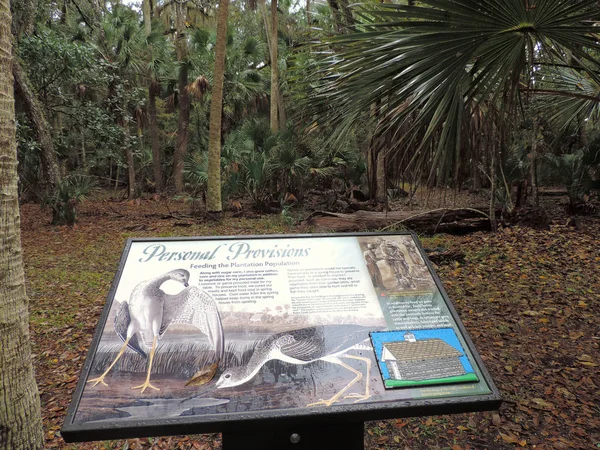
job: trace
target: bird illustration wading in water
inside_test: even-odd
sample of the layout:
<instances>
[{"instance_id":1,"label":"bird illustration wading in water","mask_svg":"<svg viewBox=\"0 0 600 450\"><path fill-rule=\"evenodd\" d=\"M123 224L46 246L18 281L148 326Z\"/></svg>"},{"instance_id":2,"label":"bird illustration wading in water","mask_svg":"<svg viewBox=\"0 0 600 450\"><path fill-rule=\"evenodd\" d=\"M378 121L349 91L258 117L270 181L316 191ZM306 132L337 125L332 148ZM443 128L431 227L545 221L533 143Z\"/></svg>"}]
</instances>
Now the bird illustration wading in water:
<instances>
[{"instance_id":1,"label":"bird illustration wading in water","mask_svg":"<svg viewBox=\"0 0 600 450\"><path fill-rule=\"evenodd\" d=\"M216 384L218 389L233 387L243 384L251 380L259 372L266 362L275 359L294 364L306 364L320 360L340 365L355 374L355 378L332 397L326 400L321 399L317 402L308 404L307 406L330 405L339 401L343 394L355 384L363 378L363 374L351 366L343 362L340 358L348 358L362 361L366 363L365 394L354 393L343 398L356 398L355 402L365 400L371 397L369 390L369 375L371 367L371 359L364 357L346 354L348 350L369 338L369 332L373 329L357 325L323 325L277 333L258 343L248 363L244 366L230 368L222 374Z\"/></svg>"},{"instance_id":2,"label":"bird illustration wading in water","mask_svg":"<svg viewBox=\"0 0 600 450\"><path fill-rule=\"evenodd\" d=\"M149 357L146 380L142 385L132 387L132 389L140 389L142 394L147 388L161 390L150 383L150 376L158 339L161 339L170 325L178 323L190 324L206 335L216 355L216 365L224 356L224 339L222 325L216 302L209 294L195 286L189 286L190 273L183 269L176 269L152 279L141 282L133 289L128 300L120 303L114 322L114 327L117 334L124 343L114 360L101 376L88 381L93 387L100 383L107 386L104 379L124 353L128 347L145 358ZM165 293L161 288L164 283L170 280L183 284L184 288L181 292L173 295ZM151 350L149 356L140 344L140 339L143 344Z\"/></svg>"}]
</instances>

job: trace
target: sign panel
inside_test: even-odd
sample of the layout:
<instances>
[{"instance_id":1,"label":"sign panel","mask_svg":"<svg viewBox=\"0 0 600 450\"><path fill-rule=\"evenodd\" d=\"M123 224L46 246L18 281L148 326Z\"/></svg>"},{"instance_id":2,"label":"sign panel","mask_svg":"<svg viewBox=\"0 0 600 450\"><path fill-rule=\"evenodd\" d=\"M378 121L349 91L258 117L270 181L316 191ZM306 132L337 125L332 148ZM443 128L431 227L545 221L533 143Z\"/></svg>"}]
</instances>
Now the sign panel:
<instances>
[{"instance_id":1,"label":"sign panel","mask_svg":"<svg viewBox=\"0 0 600 450\"><path fill-rule=\"evenodd\" d=\"M263 426L275 420L367 420L390 417L494 409L501 399L414 234L376 234L167 239L159 240L133 239L128 242L61 434L68 441L234 430L252 426Z\"/></svg>"}]
</instances>

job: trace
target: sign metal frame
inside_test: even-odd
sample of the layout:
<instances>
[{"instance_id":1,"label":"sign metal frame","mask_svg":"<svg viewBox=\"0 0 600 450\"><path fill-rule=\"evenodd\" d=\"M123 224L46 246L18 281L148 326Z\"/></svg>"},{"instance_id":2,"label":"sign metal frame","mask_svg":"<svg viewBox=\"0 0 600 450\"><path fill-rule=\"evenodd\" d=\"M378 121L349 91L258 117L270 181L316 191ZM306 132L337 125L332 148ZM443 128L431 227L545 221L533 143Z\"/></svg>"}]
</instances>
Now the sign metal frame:
<instances>
[{"instance_id":1,"label":"sign metal frame","mask_svg":"<svg viewBox=\"0 0 600 450\"><path fill-rule=\"evenodd\" d=\"M303 429L325 429L349 423L353 424L376 420L493 410L498 409L502 401L501 396L454 307L415 233L410 232L355 233L233 236L217 236L150 238L128 238L97 326L76 388L61 431L62 436L66 442L74 442L154 436L177 435L222 432L229 448L236 448L237 436L248 436L261 430L292 429L299 427ZM315 408L311 407L183 416L175 418L137 420L75 423L75 418L92 365L132 244L139 242L148 243L187 241L259 240L300 238L377 237L408 235L412 237L437 287L483 378L491 392L483 395L456 396L430 399L415 399L403 401L360 403L337 405L325 408Z\"/></svg>"}]
</instances>

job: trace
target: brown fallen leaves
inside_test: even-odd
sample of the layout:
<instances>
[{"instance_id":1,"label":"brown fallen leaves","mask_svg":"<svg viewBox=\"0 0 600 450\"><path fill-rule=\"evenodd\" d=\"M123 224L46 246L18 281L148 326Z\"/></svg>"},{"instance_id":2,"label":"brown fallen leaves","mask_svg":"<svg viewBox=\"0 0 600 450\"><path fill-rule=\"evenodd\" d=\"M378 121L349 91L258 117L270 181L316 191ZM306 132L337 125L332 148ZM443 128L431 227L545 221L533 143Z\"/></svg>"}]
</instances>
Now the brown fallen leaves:
<instances>
[{"instance_id":1,"label":"brown fallen leaves","mask_svg":"<svg viewBox=\"0 0 600 450\"><path fill-rule=\"evenodd\" d=\"M525 448L548 449L594 449L600 445L600 282L600 224L591 221L583 231L555 224L550 231L538 231L520 227L502 230L495 234L479 233L463 237L436 237L425 241L425 247L442 248L465 253L464 261L442 261L437 271L506 402L499 411L424 418L411 418L367 423L365 439L367 449L445 449L460 450ZM271 219L228 218L217 224L199 221L186 228L173 226L185 212L185 205L170 203L167 209L156 200L130 204L99 202L89 202L84 205L80 223L73 229L48 225L48 217L34 205L23 205L23 240L30 307L34 360L41 397L47 448L116 449L218 449L222 445L218 435L151 438L67 445L60 437L59 432L126 238L130 236L185 235L225 235L294 232L292 228ZM134 232L124 229L141 224L147 227ZM200 376L201 381L211 375L208 370Z\"/></svg>"}]
</instances>

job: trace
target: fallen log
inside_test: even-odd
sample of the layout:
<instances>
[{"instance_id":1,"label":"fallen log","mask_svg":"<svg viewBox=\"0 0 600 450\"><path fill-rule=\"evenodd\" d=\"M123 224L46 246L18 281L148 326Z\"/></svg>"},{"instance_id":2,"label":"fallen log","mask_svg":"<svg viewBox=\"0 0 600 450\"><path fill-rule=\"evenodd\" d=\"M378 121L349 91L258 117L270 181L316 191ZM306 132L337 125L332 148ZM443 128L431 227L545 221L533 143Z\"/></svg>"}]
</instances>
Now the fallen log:
<instances>
[{"instance_id":1,"label":"fallen log","mask_svg":"<svg viewBox=\"0 0 600 450\"><path fill-rule=\"evenodd\" d=\"M556 197L568 196L568 193L566 189L546 189L542 190L539 190L538 193L539 196Z\"/></svg>"},{"instance_id":2,"label":"fallen log","mask_svg":"<svg viewBox=\"0 0 600 450\"><path fill-rule=\"evenodd\" d=\"M302 223L302 227L306 230L311 230L319 232L339 232L370 231L374 230L387 231L391 229L404 228L425 234L445 233L459 235L491 229L489 217L484 208L443 208L425 211L401 211L379 212L359 210L352 214L317 211L308 216ZM497 209L497 217L500 216L501 209Z\"/></svg>"}]
</instances>

